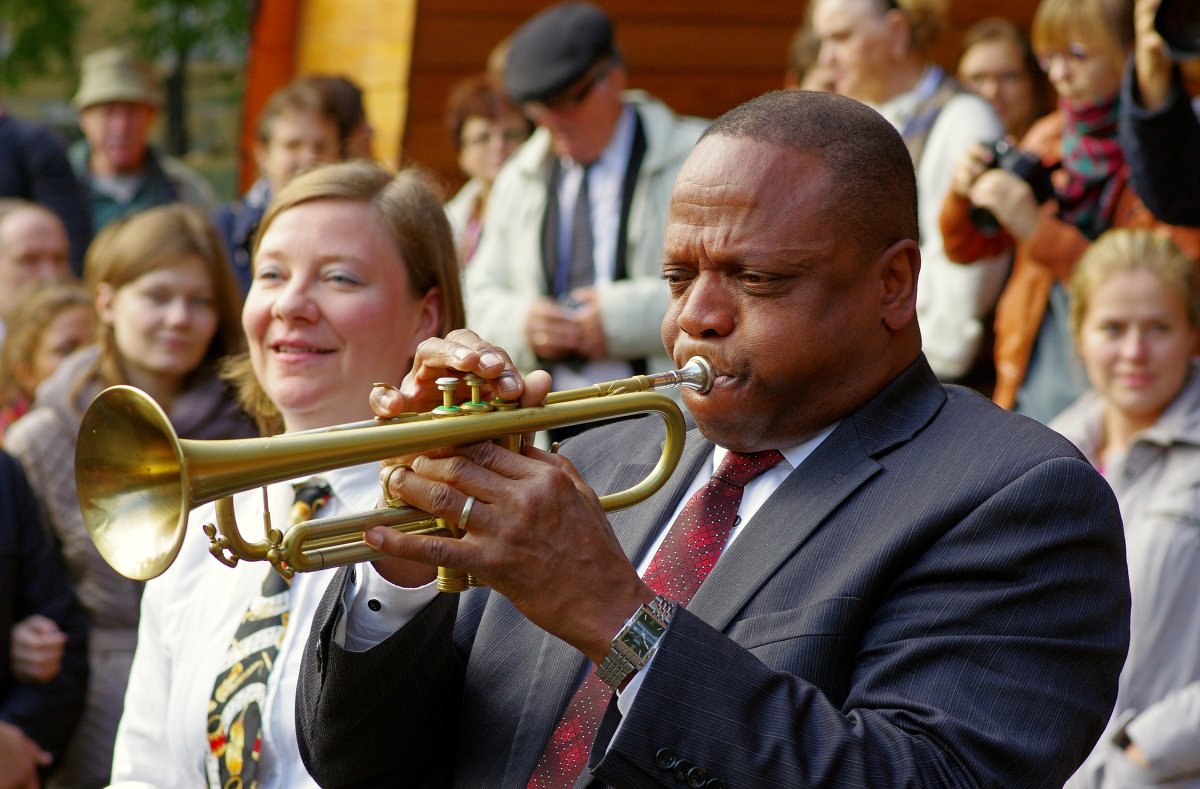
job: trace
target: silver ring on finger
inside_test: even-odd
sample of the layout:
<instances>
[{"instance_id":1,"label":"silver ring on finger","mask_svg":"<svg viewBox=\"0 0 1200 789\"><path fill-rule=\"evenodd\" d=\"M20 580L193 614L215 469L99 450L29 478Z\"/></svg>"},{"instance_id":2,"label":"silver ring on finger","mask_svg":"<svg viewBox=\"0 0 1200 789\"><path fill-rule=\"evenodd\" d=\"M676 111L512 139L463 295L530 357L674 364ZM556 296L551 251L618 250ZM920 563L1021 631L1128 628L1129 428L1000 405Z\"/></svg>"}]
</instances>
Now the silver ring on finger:
<instances>
[{"instance_id":1,"label":"silver ring on finger","mask_svg":"<svg viewBox=\"0 0 1200 789\"><path fill-rule=\"evenodd\" d=\"M465 533L467 529L467 524L476 500L475 496L468 496L460 515L456 528L459 531Z\"/></svg>"}]
</instances>

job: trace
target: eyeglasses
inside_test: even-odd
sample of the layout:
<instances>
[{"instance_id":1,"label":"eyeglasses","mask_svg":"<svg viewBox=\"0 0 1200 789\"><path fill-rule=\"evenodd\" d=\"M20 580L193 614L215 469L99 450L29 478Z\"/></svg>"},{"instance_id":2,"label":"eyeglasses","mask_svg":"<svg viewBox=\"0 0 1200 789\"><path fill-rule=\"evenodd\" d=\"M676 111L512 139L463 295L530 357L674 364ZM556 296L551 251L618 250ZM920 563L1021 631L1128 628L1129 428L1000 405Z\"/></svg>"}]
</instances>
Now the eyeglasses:
<instances>
[{"instance_id":1,"label":"eyeglasses","mask_svg":"<svg viewBox=\"0 0 1200 789\"><path fill-rule=\"evenodd\" d=\"M1069 68L1079 67L1091 58L1091 53L1080 43L1069 43L1065 51L1055 50L1039 54L1037 59L1040 67L1047 74L1056 60L1061 59Z\"/></svg>"},{"instance_id":2,"label":"eyeglasses","mask_svg":"<svg viewBox=\"0 0 1200 789\"><path fill-rule=\"evenodd\" d=\"M462 139L461 144L463 148L481 147L497 141L504 145L514 145L522 143L528 136L527 129L511 129L495 128L485 130Z\"/></svg>"},{"instance_id":3,"label":"eyeglasses","mask_svg":"<svg viewBox=\"0 0 1200 789\"><path fill-rule=\"evenodd\" d=\"M590 68L577 82L555 96L540 102L535 101L523 103L522 108L528 116L535 119L547 113L564 113L572 111L582 103L599 83L611 70L614 63L610 60L601 60Z\"/></svg>"}]
</instances>

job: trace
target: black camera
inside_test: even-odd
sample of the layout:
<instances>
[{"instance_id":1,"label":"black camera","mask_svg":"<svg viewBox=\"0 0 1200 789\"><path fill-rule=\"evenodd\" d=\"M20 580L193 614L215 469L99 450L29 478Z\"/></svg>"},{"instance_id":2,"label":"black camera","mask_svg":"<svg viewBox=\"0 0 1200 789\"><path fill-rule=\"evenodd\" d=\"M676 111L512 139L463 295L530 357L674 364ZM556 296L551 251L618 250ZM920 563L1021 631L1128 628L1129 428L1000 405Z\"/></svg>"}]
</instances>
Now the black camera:
<instances>
[{"instance_id":1,"label":"black camera","mask_svg":"<svg viewBox=\"0 0 1200 789\"><path fill-rule=\"evenodd\" d=\"M1193 0L1162 0L1154 20L1155 29L1163 39L1173 57L1179 60L1200 57L1200 4Z\"/></svg>"},{"instance_id":2,"label":"black camera","mask_svg":"<svg viewBox=\"0 0 1200 789\"><path fill-rule=\"evenodd\" d=\"M1029 185L1038 204L1042 204L1055 195L1051 175L1055 168L1046 167L1037 155L1014 146L1003 140L991 144L992 168L1003 169L1022 179ZM995 235L1001 230L1001 225L992 212L985 208L973 206L970 213L971 219L978 229L986 235L991 236Z\"/></svg>"}]
</instances>

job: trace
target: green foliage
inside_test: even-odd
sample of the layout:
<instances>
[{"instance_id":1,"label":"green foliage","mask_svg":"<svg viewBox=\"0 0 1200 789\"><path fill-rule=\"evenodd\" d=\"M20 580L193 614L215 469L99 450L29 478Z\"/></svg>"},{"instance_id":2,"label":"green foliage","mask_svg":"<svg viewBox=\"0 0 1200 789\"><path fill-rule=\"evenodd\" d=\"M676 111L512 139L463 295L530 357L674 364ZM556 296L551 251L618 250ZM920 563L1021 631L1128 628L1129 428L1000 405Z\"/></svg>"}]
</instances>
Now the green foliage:
<instances>
[{"instance_id":1,"label":"green foliage","mask_svg":"<svg viewBox=\"0 0 1200 789\"><path fill-rule=\"evenodd\" d=\"M152 58L173 55L186 61L192 55L218 57L242 51L248 39L253 4L247 0L133 0L134 18L125 30L126 35L135 42L142 56Z\"/></svg>"},{"instance_id":2,"label":"green foliage","mask_svg":"<svg viewBox=\"0 0 1200 789\"><path fill-rule=\"evenodd\" d=\"M25 79L45 74L72 64L75 38L85 11L80 0L0 0L0 83L15 87Z\"/></svg>"}]
</instances>

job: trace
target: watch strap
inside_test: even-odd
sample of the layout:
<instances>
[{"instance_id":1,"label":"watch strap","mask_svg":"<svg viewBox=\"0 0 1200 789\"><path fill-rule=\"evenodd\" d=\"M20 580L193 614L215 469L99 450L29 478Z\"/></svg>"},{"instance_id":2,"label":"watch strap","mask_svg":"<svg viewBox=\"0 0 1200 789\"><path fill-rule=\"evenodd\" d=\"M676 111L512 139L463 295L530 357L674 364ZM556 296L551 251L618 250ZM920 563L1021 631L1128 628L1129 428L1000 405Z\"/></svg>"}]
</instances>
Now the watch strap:
<instances>
[{"instance_id":1,"label":"watch strap","mask_svg":"<svg viewBox=\"0 0 1200 789\"><path fill-rule=\"evenodd\" d=\"M652 600L640 606L628 620L612 641L612 648L597 668L598 677L615 690L619 690L630 676L649 662L669 624L676 605L663 595L658 595Z\"/></svg>"}]
</instances>

